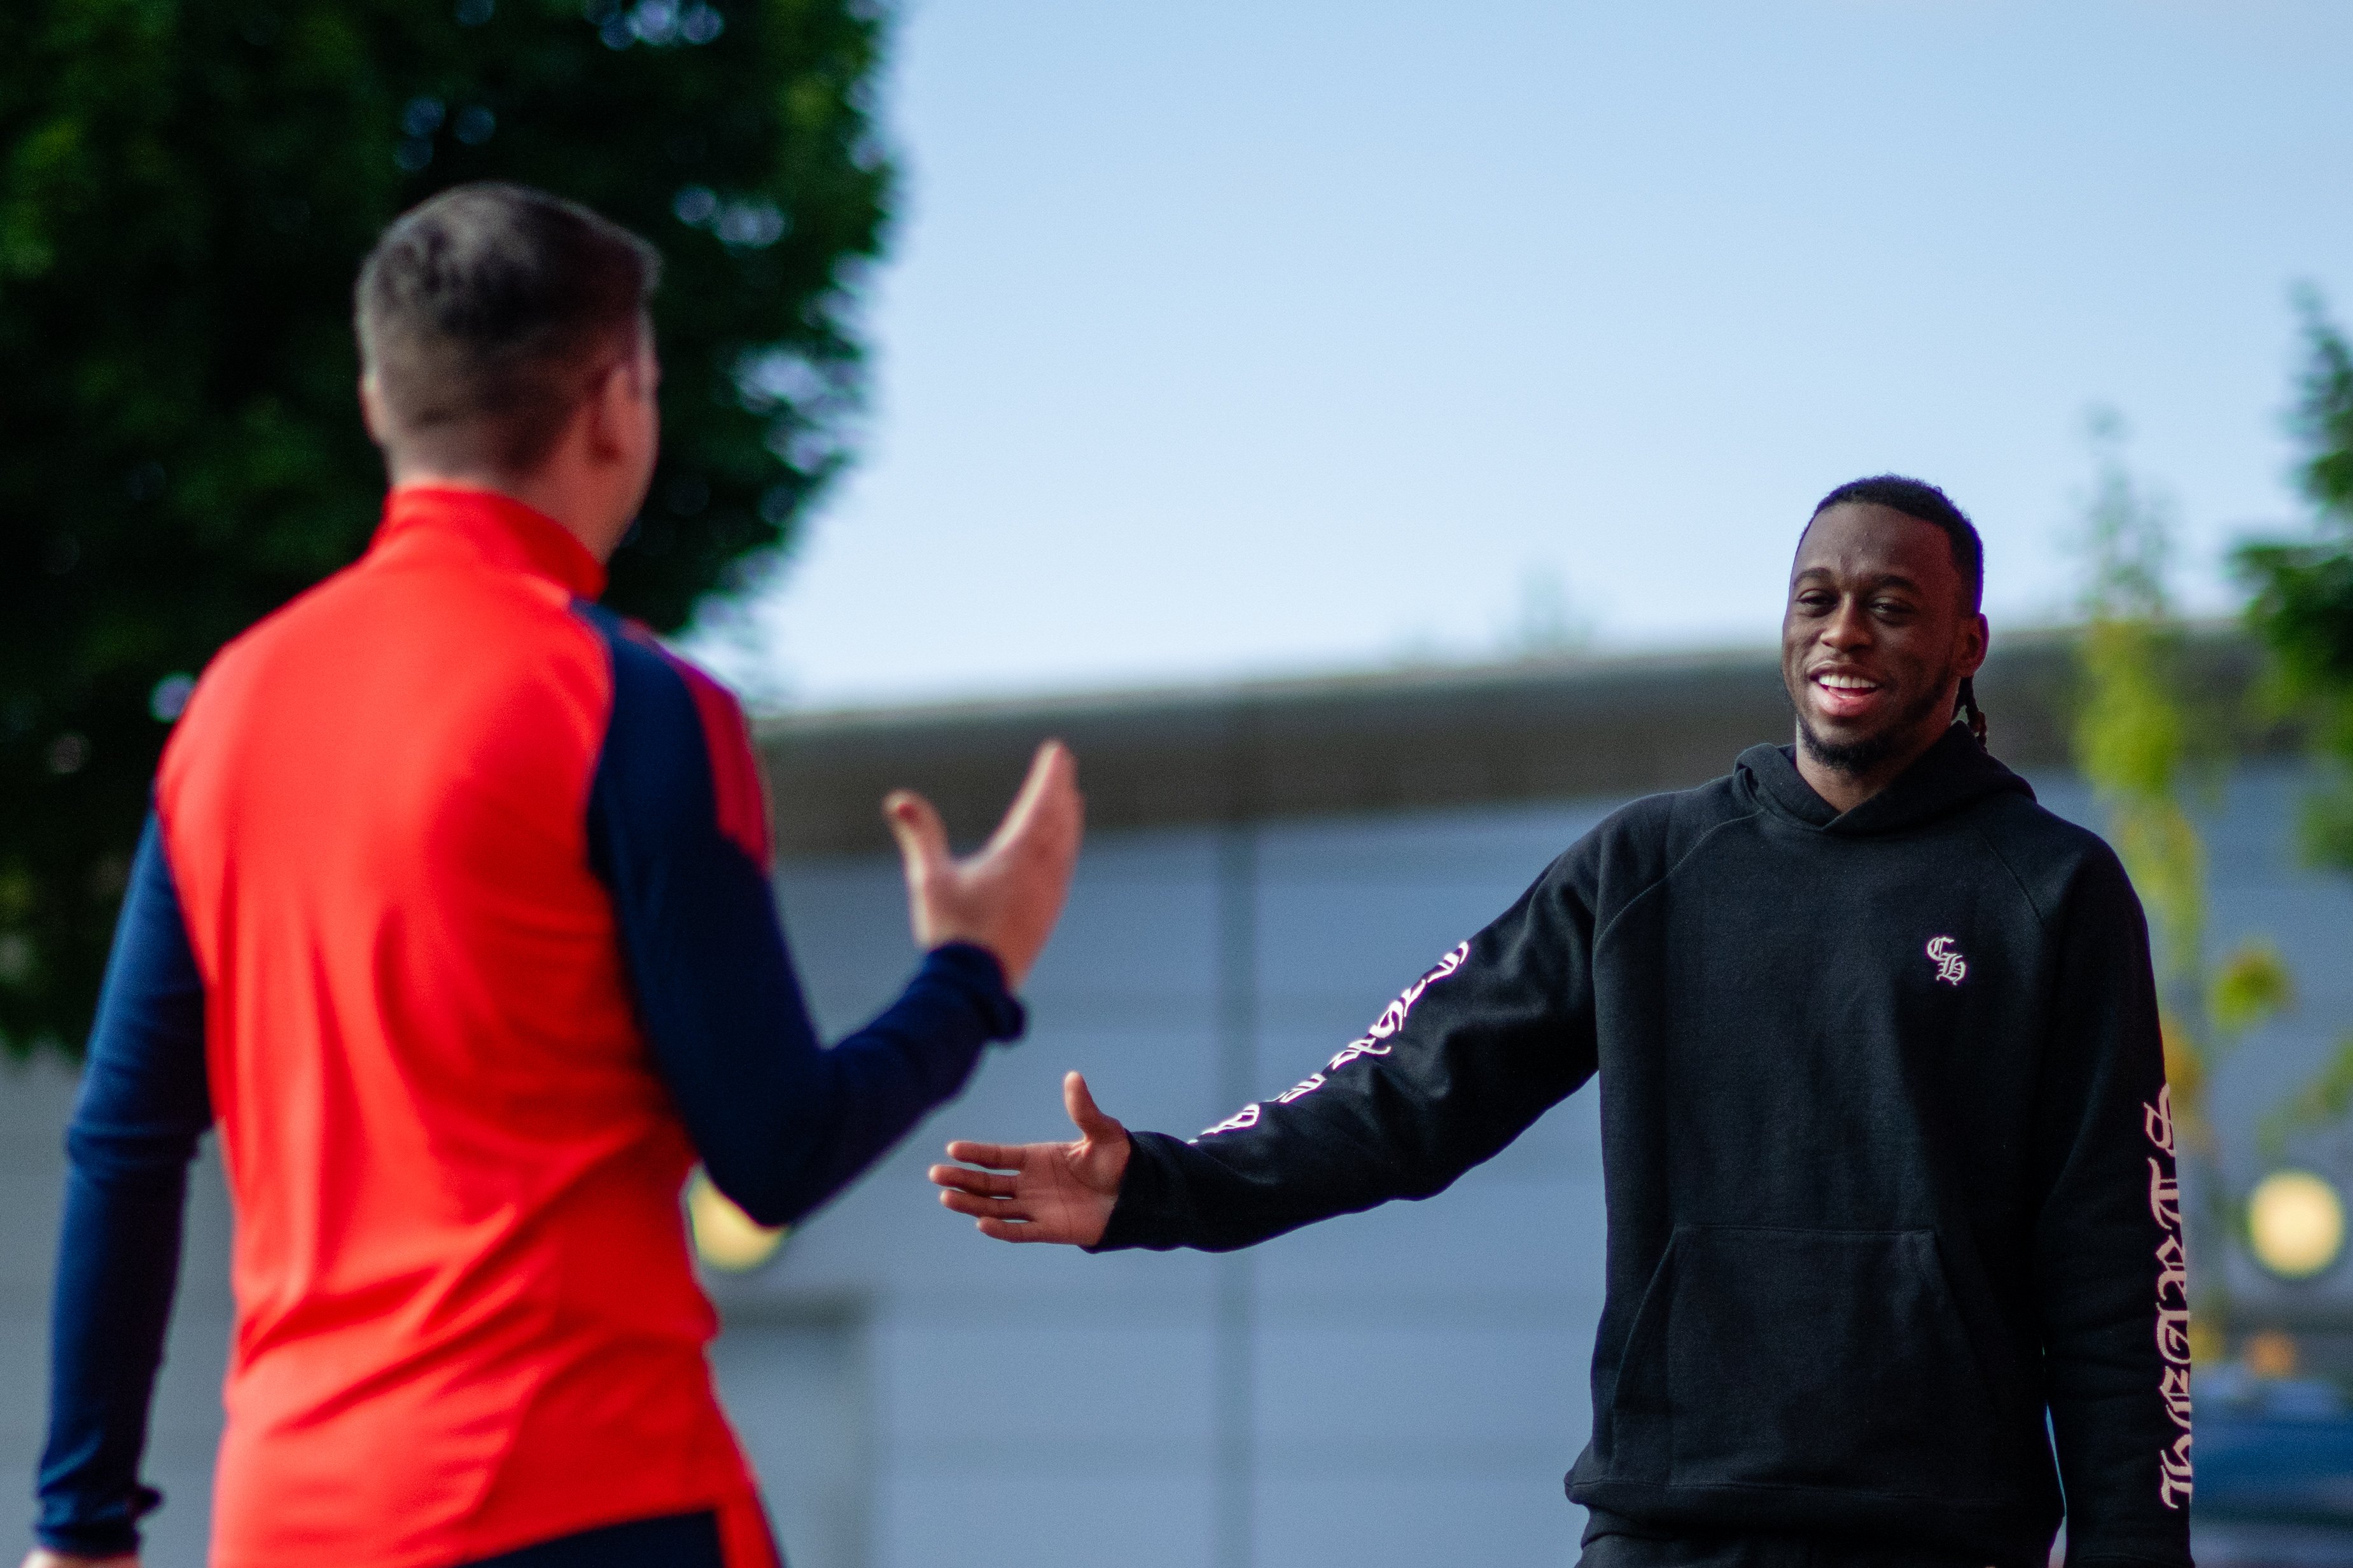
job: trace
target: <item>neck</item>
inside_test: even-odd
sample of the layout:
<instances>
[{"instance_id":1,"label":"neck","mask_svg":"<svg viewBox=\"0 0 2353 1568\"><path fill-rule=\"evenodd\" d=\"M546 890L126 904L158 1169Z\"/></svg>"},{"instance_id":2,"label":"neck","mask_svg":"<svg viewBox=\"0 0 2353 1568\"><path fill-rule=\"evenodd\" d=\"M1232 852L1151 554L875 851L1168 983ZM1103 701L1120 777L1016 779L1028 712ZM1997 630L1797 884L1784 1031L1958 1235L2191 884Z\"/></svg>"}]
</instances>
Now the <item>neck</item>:
<instances>
[{"instance_id":1,"label":"neck","mask_svg":"<svg viewBox=\"0 0 2353 1568\"><path fill-rule=\"evenodd\" d=\"M553 464L532 475L519 477L474 471L451 471L430 466L394 465L390 478L396 488L438 488L496 494L526 505L566 529L600 564L607 564L628 527L628 518L615 523L605 515L610 509L601 495L587 493L584 487L567 483Z\"/></svg>"},{"instance_id":2,"label":"neck","mask_svg":"<svg viewBox=\"0 0 2353 1568\"><path fill-rule=\"evenodd\" d=\"M1946 726L1926 729L1857 769L1835 765L1818 755L1800 722L1795 750L1796 766L1802 780L1841 816L1882 792L1941 739Z\"/></svg>"}]
</instances>

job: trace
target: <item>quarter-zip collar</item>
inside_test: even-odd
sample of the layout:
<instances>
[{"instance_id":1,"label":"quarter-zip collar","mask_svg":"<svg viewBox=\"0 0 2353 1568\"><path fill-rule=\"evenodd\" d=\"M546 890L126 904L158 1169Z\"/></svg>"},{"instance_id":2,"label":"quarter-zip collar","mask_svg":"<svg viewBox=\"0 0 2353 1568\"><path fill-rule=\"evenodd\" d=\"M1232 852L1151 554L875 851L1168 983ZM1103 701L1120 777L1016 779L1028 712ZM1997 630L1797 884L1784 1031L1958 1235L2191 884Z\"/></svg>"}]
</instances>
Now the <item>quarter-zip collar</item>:
<instances>
[{"instance_id":1,"label":"quarter-zip collar","mask_svg":"<svg viewBox=\"0 0 2353 1568\"><path fill-rule=\"evenodd\" d=\"M495 568L522 573L552 582L576 597L593 600L601 595L607 580L606 570L571 531L543 513L511 497L492 491L433 486L406 486L394 489L387 496L383 517L370 547L370 558L396 559L413 552L434 553L454 545Z\"/></svg>"}]
</instances>

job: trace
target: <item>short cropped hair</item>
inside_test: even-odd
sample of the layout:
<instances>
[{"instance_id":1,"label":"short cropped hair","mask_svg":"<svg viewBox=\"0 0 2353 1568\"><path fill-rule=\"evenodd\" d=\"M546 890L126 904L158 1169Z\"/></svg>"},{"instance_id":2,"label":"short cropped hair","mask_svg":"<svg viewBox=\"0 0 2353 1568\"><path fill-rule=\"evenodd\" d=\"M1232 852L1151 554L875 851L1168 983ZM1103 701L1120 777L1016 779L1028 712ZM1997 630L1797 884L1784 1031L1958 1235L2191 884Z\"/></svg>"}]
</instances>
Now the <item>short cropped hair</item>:
<instances>
[{"instance_id":1,"label":"short cropped hair","mask_svg":"<svg viewBox=\"0 0 2353 1568\"><path fill-rule=\"evenodd\" d=\"M521 185L480 182L447 189L397 218L384 233L362 267L355 289L355 325L363 361L399 440L434 459L528 474L548 457L596 374L615 356L632 353L661 267L659 252L638 237L575 203Z\"/></svg>"},{"instance_id":2,"label":"short cropped hair","mask_svg":"<svg viewBox=\"0 0 2353 1568\"><path fill-rule=\"evenodd\" d=\"M1815 508L1812 517L1840 504L1870 504L1882 506L1940 528L1949 538L1952 560L1963 583L1965 612L1974 615L1981 608L1984 574L1982 540L1971 521L1940 488L1920 480L1890 473L1852 480L1831 491Z\"/></svg>"}]
</instances>

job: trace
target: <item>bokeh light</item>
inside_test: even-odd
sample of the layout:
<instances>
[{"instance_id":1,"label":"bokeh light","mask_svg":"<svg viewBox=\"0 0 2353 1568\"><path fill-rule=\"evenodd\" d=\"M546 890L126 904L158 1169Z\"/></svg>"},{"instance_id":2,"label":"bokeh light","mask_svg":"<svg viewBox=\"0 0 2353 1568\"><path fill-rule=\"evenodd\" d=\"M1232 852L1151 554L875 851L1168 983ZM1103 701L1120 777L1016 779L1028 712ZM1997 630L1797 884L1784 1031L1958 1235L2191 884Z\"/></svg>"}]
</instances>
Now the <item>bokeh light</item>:
<instances>
[{"instance_id":1,"label":"bokeh light","mask_svg":"<svg viewBox=\"0 0 2353 1568\"><path fill-rule=\"evenodd\" d=\"M697 1256L705 1265L730 1273L748 1272L768 1262L777 1253L788 1233L788 1227L767 1227L759 1225L712 1184L705 1172L698 1167L689 1185L686 1203Z\"/></svg>"},{"instance_id":2,"label":"bokeh light","mask_svg":"<svg viewBox=\"0 0 2353 1568\"><path fill-rule=\"evenodd\" d=\"M2335 1186L2325 1178L2305 1170L2280 1170L2264 1178L2252 1192L2247 1207L2249 1246L2253 1256L2265 1269L2286 1279L2306 1279L2327 1272L2342 1255L2347 1220L2342 1197Z\"/></svg>"}]
</instances>

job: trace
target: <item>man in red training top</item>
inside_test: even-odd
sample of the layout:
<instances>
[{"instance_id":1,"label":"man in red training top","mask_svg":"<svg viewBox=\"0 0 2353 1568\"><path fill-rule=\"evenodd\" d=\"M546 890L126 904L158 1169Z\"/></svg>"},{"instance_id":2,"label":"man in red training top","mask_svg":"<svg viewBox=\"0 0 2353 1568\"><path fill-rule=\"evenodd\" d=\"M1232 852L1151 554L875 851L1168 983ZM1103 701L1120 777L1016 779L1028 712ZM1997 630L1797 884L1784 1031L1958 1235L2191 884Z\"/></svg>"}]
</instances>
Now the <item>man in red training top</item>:
<instances>
[{"instance_id":1,"label":"man in red training top","mask_svg":"<svg viewBox=\"0 0 2353 1568\"><path fill-rule=\"evenodd\" d=\"M53 1394L34 1564L135 1563L138 1518L160 1500L136 1476L175 1272L186 1168L202 1131L217 1123L236 1214L236 1318L213 1518L216 1567L772 1568L776 1559L754 1483L714 1398L702 1351L716 1321L692 1275L678 1194L692 1163L760 1222L790 1223L840 1189L966 1079L985 1043L1021 1032L1014 994L1059 916L1082 831L1071 758L1049 744L988 848L955 863L930 806L904 794L885 804L904 854L922 967L892 1008L830 1050L814 1037L770 896L768 823L742 715L727 693L595 602L656 460L658 368L644 310L659 262L644 243L580 207L513 186L449 190L396 222L365 262L356 292L364 413L393 478L383 522L365 558L241 636L211 663L165 752L104 989L76 1117L53 1333Z\"/></svg>"}]
</instances>

